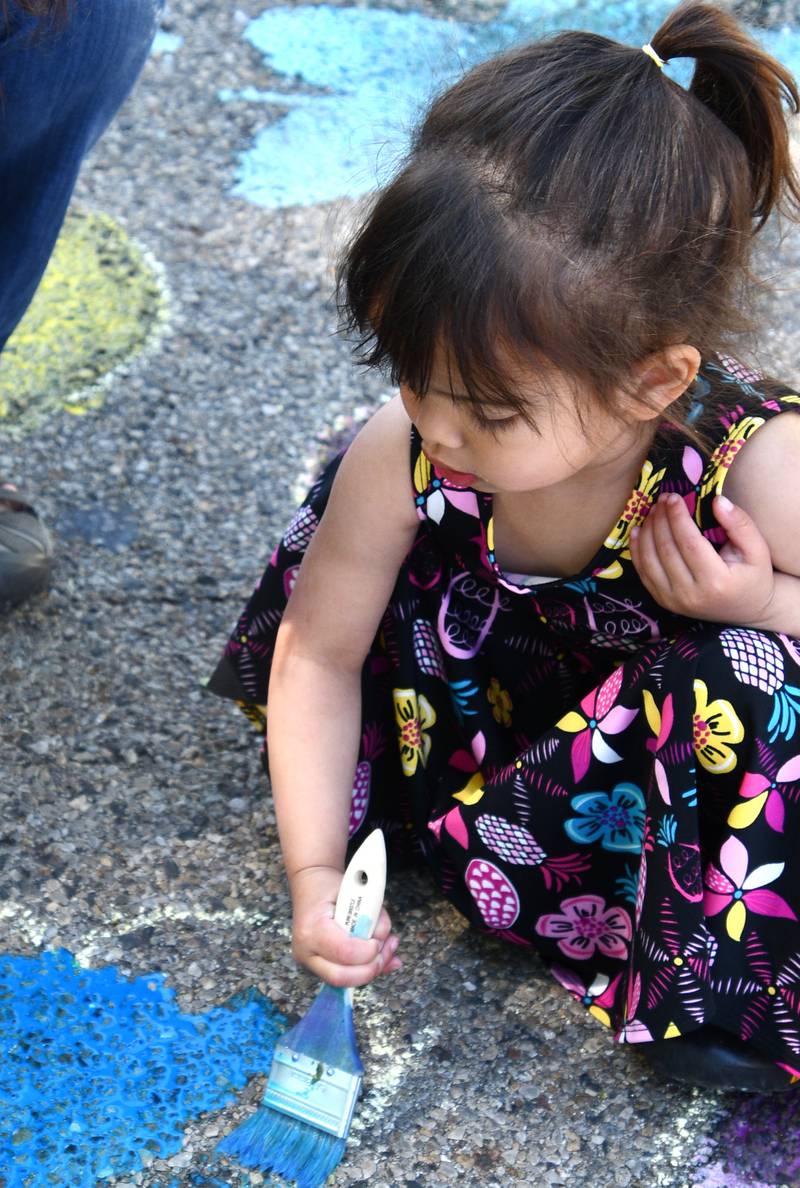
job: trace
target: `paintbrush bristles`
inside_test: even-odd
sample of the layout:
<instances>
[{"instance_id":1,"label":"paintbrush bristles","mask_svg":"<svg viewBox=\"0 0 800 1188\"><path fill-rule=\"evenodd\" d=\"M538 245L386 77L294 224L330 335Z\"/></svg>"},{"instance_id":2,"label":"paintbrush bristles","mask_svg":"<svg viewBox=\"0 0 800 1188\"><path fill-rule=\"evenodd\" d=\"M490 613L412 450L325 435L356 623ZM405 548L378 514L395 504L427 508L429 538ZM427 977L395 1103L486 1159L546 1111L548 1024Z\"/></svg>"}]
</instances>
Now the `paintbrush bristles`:
<instances>
[{"instance_id":1,"label":"paintbrush bristles","mask_svg":"<svg viewBox=\"0 0 800 1188\"><path fill-rule=\"evenodd\" d=\"M316 1188L323 1183L341 1161L345 1151L345 1139L339 1139L303 1122L280 1114L270 1108L261 1108L221 1142L217 1149L246 1167L270 1172L297 1182L298 1188Z\"/></svg>"}]
</instances>

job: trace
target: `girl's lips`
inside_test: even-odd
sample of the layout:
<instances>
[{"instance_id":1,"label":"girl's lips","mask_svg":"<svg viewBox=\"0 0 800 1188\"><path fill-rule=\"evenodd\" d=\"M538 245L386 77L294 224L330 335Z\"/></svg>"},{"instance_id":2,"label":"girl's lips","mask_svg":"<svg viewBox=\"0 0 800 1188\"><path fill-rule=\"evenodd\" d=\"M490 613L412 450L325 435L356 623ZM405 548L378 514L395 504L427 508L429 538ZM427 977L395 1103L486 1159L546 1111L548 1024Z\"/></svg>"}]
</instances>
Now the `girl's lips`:
<instances>
[{"instance_id":1,"label":"girl's lips","mask_svg":"<svg viewBox=\"0 0 800 1188\"><path fill-rule=\"evenodd\" d=\"M464 472L458 472L447 467L437 460L431 458L430 460L438 476L450 484L457 486L471 486L475 481L477 476L473 474Z\"/></svg>"}]
</instances>

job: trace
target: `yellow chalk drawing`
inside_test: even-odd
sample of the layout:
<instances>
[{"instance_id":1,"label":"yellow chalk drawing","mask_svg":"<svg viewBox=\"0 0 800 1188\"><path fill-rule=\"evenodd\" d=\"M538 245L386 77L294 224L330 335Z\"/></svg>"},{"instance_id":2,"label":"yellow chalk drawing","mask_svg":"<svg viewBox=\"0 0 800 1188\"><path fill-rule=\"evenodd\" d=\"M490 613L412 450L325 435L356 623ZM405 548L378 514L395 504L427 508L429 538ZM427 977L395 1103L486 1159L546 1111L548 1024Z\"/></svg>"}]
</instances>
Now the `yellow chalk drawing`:
<instances>
[{"instance_id":1,"label":"yellow chalk drawing","mask_svg":"<svg viewBox=\"0 0 800 1188\"><path fill-rule=\"evenodd\" d=\"M73 209L68 215L46 272L29 308L0 355L0 432L30 428L42 413L61 409L80 416L102 404L105 388L97 381L140 350L165 319L165 296L155 267L114 220L105 214Z\"/></svg>"}]
</instances>

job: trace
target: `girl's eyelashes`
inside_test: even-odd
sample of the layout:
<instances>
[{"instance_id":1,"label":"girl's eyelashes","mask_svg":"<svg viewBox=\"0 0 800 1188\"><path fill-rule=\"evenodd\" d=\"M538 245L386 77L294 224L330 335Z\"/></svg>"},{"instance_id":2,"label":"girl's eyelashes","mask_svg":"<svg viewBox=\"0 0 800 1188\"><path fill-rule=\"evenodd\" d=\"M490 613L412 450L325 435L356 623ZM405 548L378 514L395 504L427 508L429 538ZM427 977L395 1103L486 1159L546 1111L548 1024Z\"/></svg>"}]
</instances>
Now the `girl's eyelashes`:
<instances>
[{"instance_id":1,"label":"girl's eyelashes","mask_svg":"<svg viewBox=\"0 0 800 1188\"><path fill-rule=\"evenodd\" d=\"M483 428L492 434L499 434L507 430L520 421L520 414L513 414L507 417L487 419L489 418L481 418L479 422Z\"/></svg>"},{"instance_id":2,"label":"girl's eyelashes","mask_svg":"<svg viewBox=\"0 0 800 1188\"><path fill-rule=\"evenodd\" d=\"M520 424L523 418L521 413L513 413L506 417L490 418L484 416L478 411L474 411L472 415L473 421L480 430L494 435L498 435ZM535 426L528 420L529 425L535 432Z\"/></svg>"},{"instance_id":3,"label":"girl's eyelashes","mask_svg":"<svg viewBox=\"0 0 800 1188\"><path fill-rule=\"evenodd\" d=\"M485 416L480 407L463 397L452 393L438 393L434 390L434 394L447 395L451 403L459 412L463 411L465 404L468 405L468 416L481 431L500 432L521 420L519 413L511 412L508 416L493 418Z\"/></svg>"},{"instance_id":4,"label":"girl's eyelashes","mask_svg":"<svg viewBox=\"0 0 800 1188\"><path fill-rule=\"evenodd\" d=\"M517 411L510 411L507 416L488 417L482 412L481 407L454 393L432 388L428 390L428 395L446 397L462 416L467 405L467 415L474 425L482 432L487 432L494 436L498 436L525 421L534 432L538 433L538 428L530 418ZM408 384L402 384L403 397L407 404L415 405L420 403L421 399Z\"/></svg>"},{"instance_id":5,"label":"girl's eyelashes","mask_svg":"<svg viewBox=\"0 0 800 1188\"><path fill-rule=\"evenodd\" d=\"M492 430L514 422L517 418L517 414L512 413L506 417L486 417L479 406L470 404L468 411L469 417L477 427L483 430Z\"/></svg>"}]
</instances>

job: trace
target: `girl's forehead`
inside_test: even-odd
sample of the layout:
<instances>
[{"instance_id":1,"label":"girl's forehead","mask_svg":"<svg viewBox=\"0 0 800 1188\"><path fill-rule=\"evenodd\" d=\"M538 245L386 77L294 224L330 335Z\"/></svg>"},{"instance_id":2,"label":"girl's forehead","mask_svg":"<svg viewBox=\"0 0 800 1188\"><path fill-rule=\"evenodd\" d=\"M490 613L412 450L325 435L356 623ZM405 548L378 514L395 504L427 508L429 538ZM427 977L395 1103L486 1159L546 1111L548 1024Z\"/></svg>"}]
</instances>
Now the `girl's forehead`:
<instances>
[{"instance_id":1,"label":"girl's forehead","mask_svg":"<svg viewBox=\"0 0 800 1188\"><path fill-rule=\"evenodd\" d=\"M505 393L519 400L534 403L547 397L576 395L574 379L559 371L545 356L530 353L525 357L508 347L498 346L490 366L483 366L472 374L462 375L454 351L444 344L440 344L433 353L427 392L474 401L480 396L480 402L502 404L508 403Z\"/></svg>"}]
</instances>

